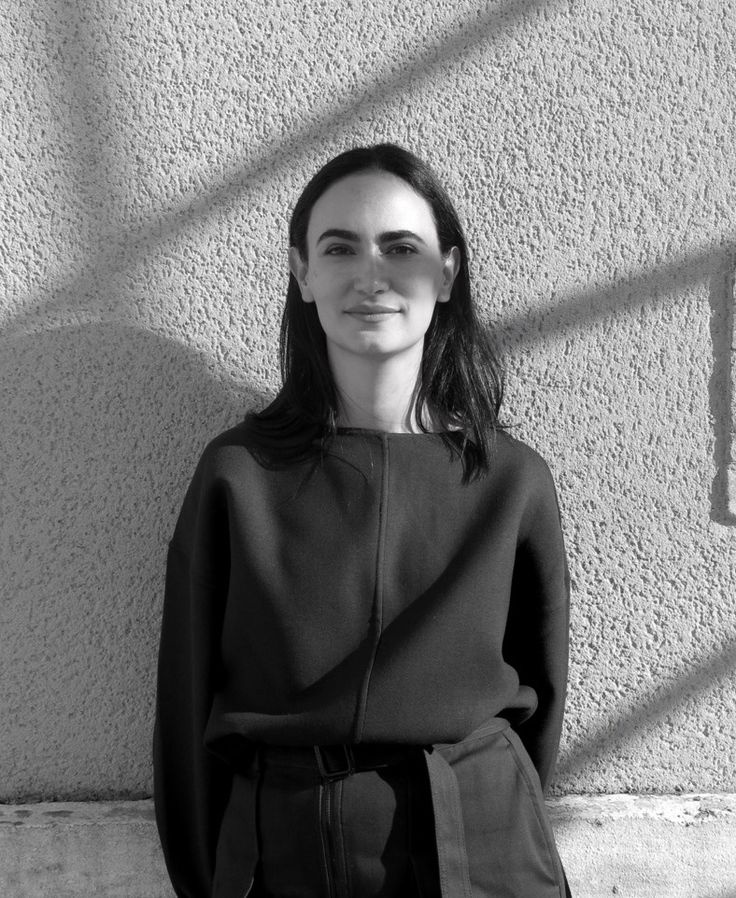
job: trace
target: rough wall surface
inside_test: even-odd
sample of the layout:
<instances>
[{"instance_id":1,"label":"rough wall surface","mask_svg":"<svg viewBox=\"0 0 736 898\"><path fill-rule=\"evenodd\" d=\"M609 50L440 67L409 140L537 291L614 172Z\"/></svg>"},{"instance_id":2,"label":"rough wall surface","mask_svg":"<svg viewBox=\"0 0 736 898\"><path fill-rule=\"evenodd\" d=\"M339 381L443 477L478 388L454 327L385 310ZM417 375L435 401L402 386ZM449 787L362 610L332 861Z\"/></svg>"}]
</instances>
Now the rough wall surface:
<instances>
[{"instance_id":1,"label":"rough wall surface","mask_svg":"<svg viewBox=\"0 0 736 898\"><path fill-rule=\"evenodd\" d=\"M374 0L233 2L8 0L0 59L2 292L0 472L2 578L0 680L0 800L136 797L151 793L149 749L165 546L188 478L204 442L277 387L276 333L286 282L285 248L287 215L305 179L333 153L360 142L396 140L428 158L449 186L468 232L479 301L505 352L510 373L506 420L550 461L559 487L573 580L573 655L558 792L736 791L736 518L728 487L734 447L733 330L736 51L734 2L671 0L497 0Z\"/></svg>"}]
</instances>

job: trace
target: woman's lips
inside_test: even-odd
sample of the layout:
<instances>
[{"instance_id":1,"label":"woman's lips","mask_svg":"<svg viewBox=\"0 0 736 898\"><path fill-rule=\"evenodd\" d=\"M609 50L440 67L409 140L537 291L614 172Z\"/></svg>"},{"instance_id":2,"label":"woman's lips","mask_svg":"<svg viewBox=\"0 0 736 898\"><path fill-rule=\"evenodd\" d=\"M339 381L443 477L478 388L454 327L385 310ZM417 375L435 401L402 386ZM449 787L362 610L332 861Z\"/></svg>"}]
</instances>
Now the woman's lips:
<instances>
[{"instance_id":1,"label":"woman's lips","mask_svg":"<svg viewBox=\"0 0 736 898\"><path fill-rule=\"evenodd\" d=\"M363 320L375 321L382 320L394 314L399 314L399 310L394 308L378 305L360 305L346 310L346 314L359 318Z\"/></svg>"}]
</instances>

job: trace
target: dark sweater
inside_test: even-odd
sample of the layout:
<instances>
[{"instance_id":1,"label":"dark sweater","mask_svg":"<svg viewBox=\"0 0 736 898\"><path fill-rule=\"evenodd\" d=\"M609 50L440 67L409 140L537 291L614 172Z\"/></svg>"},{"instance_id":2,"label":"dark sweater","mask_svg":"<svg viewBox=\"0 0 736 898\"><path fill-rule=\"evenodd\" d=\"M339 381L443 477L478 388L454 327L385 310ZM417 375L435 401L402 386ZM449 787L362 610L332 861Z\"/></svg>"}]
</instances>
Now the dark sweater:
<instances>
[{"instance_id":1,"label":"dark sweater","mask_svg":"<svg viewBox=\"0 0 736 898\"><path fill-rule=\"evenodd\" d=\"M491 716L506 716L513 724L546 786L554 765L561 727L567 670L568 578L555 491L547 465L532 449L505 434L498 434L490 474L463 486L461 463L438 435L340 431L322 462L302 462L277 471L261 466L248 451L245 425L220 435L206 448L188 491L170 548L160 654L155 752L155 794L158 824L170 873L180 896L209 895L216 841L233 770L246 763L255 742L302 745L365 742L401 742L420 745L459 741Z\"/></svg>"}]
</instances>

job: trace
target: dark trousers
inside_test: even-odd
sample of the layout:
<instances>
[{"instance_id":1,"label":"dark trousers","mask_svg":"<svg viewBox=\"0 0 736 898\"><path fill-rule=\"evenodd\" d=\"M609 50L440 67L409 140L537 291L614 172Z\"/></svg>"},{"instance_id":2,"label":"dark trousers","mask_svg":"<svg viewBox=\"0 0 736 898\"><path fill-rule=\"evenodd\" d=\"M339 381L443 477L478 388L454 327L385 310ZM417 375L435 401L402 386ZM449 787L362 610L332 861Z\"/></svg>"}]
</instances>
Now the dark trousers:
<instances>
[{"instance_id":1,"label":"dark trousers","mask_svg":"<svg viewBox=\"0 0 736 898\"><path fill-rule=\"evenodd\" d=\"M461 742L427 749L409 749L398 763L332 778L316 767L308 749L299 749L296 761L289 758L290 749L265 749L251 769L236 776L218 842L214 898L390 898L565 898L569 893L547 816L539 779L517 735L502 721L494 720Z\"/></svg>"},{"instance_id":2,"label":"dark trousers","mask_svg":"<svg viewBox=\"0 0 736 898\"><path fill-rule=\"evenodd\" d=\"M426 775L418 763L405 763L353 774L333 781L317 781L305 771L269 763L267 757L262 770L257 805L260 862L255 881L266 898L401 898L439 898L438 878L432 809Z\"/></svg>"}]
</instances>

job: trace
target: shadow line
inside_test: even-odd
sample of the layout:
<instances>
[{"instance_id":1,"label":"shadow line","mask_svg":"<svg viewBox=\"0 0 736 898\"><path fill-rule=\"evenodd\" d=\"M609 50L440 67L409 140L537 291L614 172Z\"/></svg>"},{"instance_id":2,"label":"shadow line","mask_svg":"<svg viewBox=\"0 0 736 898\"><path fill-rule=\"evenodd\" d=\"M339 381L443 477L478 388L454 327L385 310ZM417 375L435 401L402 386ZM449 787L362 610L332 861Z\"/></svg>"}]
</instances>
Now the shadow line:
<instances>
[{"instance_id":1,"label":"shadow line","mask_svg":"<svg viewBox=\"0 0 736 898\"><path fill-rule=\"evenodd\" d=\"M230 204L239 202L253 184L303 157L309 146L326 143L325 136L351 117L356 117L377 104L383 106L401 95L413 83L426 82L440 72L445 60L458 60L492 41L496 35L513 27L540 8L548 8L551 4L542 0L508 0L471 22L463 22L454 33L443 35L423 50L413 62L396 71L398 65L394 62L336 104L330 105L330 110L286 137L256 151L246 165L241 165L221 178L204 195L185 199L169 207L148 223L105 235L105 245L96 250L80 273L68 278L34 302L33 307L6 320L6 326L13 332L28 333L32 328L33 322L69 297L73 299L93 293L98 276L103 276L107 279L125 269L132 256L152 249L185 231L193 218L202 223Z\"/></svg>"},{"instance_id":2,"label":"shadow line","mask_svg":"<svg viewBox=\"0 0 736 898\"><path fill-rule=\"evenodd\" d=\"M463 58L547 5L543 0L509 0L471 21L464 21L453 33L444 33L423 49L413 61L398 70L395 64L378 71L367 83L348 94L338 106L274 145L261 147L247 166L239 168L221 179L205 195L178 203L147 224L107 234L81 272L38 297L30 308L19 312L5 324L5 335L9 337L46 330L54 326L52 310L59 312L57 324L69 325L70 314L79 325L108 317L103 310L94 311L95 300L109 292L101 289L101 278L107 282L129 266L132 258L184 232L194 219L203 222L230 203L241 201L252 183L302 156L314 143L324 143L324 134L350 116L358 116L376 103L384 105L402 94L413 83L432 79L445 61ZM736 524L736 517L728 512L728 474L732 440L730 368L731 364L729 288L724 284L736 255L736 241L722 241L721 246L693 252L645 273L558 300L554 297L545 307L512 316L499 324L499 339L504 345L528 344L564 331L580 330L595 319L627 309L668 300L677 288L710 279L713 372L709 385L709 398L715 433L715 474L711 491L711 519L722 524ZM65 65L61 74L67 83L73 124L80 116L84 130L89 131L81 105L94 124L99 122L101 87L95 84L90 63L94 48L93 33L82 15L77 12L63 27L65 40L78 44L83 65L74 85ZM76 165L74 178L81 201L89 203L88 173ZM93 182L99 182L110 161L103 148L98 159L92 159ZM126 321L133 311L124 292L119 295L117 320ZM80 152L88 142L76 142ZM80 315L80 305L89 307Z\"/></svg>"},{"instance_id":3,"label":"shadow line","mask_svg":"<svg viewBox=\"0 0 736 898\"><path fill-rule=\"evenodd\" d=\"M711 683L728 675L736 666L736 637L720 649L715 651L698 666L681 673L672 685L656 689L654 697L641 700L624 716L618 718L614 723L604 724L600 730L575 747L562 758L557 767L557 778L570 776L582 769L586 762L605 752L614 744L624 742L637 731L658 722L677 709L683 700L705 690Z\"/></svg>"},{"instance_id":4,"label":"shadow line","mask_svg":"<svg viewBox=\"0 0 736 898\"><path fill-rule=\"evenodd\" d=\"M64 168L86 218L88 232L85 237L100 245L104 242L108 215L115 198L110 193L112 182L110 174L115 162L113 148L115 117L110 114L113 95L103 55L84 4L64 4L60 6L49 4L46 9L53 36L53 58L59 78L50 85L55 100L49 110L56 120L60 142L66 138Z\"/></svg>"},{"instance_id":5,"label":"shadow line","mask_svg":"<svg viewBox=\"0 0 736 898\"><path fill-rule=\"evenodd\" d=\"M715 472L710 495L711 520L722 525L736 525L736 516L729 511L729 466L736 461L732 456L736 442L732 381L736 350L732 345L734 306L734 267L736 263L736 240L723 237L717 245L694 251L652 270L618 280L604 287L585 290L550 303L503 318L494 326L500 345L512 350L517 346L530 344L572 332L583 332L596 320L646 306L651 307L675 303L677 291L702 283L708 283L710 307L710 330L713 364L708 386L710 411L714 432L713 460Z\"/></svg>"},{"instance_id":6,"label":"shadow line","mask_svg":"<svg viewBox=\"0 0 736 898\"><path fill-rule=\"evenodd\" d=\"M628 311L648 305L653 306L674 302L672 294L679 290L705 282L720 282L725 268L736 253L736 238L722 237L719 243L686 254L651 270L616 280L605 286L584 290L559 298L552 296L553 302L531 310L524 310L500 320L496 326L499 339L506 345L527 344L568 332L583 331L592 322L608 315ZM722 303L723 289L722 284L717 288L718 304Z\"/></svg>"}]
</instances>

